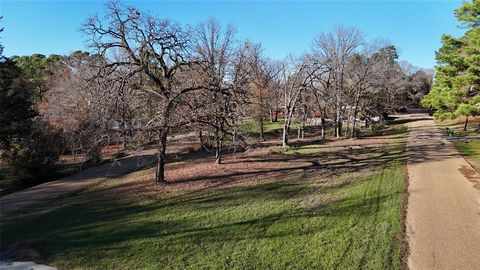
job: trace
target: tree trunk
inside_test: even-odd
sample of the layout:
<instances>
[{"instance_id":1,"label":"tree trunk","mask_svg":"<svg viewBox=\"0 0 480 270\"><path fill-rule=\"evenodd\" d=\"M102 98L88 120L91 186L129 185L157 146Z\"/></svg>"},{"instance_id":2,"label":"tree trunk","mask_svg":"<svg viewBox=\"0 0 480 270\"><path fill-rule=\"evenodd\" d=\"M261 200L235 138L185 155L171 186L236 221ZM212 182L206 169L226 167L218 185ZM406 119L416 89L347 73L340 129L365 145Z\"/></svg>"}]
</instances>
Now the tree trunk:
<instances>
[{"instance_id":1,"label":"tree trunk","mask_svg":"<svg viewBox=\"0 0 480 270\"><path fill-rule=\"evenodd\" d=\"M350 124L351 114L351 110L349 109L347 113L346 128L344 135L344 137L348 137L349 134L350 136Z\"/></svg>"},{"instance_id":2,"label":"tree trunk","mask_svg":"<svg viewBox=\"0 0 480 270\"><path fill-rule=\"evenodd\" d=\"M269 112L270 122L274 122L273 111L270 107Z\"/></svg>"},{"instance_id":3,"label":"tree trunk","mask_svg":"<svg viewBox=\"0 0 480 270\"><path fill-rule=\"evenodd\" d=\"M321 137L323 141L325 138L325 118L323 117L321 117Z\"/></svg>"},{"instance_id":4,"label":"tree trunk","mask_svg":"<svg viewBox=\"0 0 480 270\"><path fill-rule=\"evenodd\" d=\"M356 121L358 110L358 104L355 104L354 110L353 113L352 128L351 133L351 137L356 137Z\"/></svg>"},{"instance_id":5,"label":"tree trunk","mask_svg":"<svg viewBox=\"0 0 480 270\"><path fill-rule=\"evenodd\" d=\"M221 164L222 160L221 151L222 146L222 142L219 138L216 142L216 153L215 160L216 164Z\"/></svg>"},{"instance_id":6,"label":"tree trunk","mask_svg":"<svg viewBox=\"0 0 480 270\"><path fill-rule=\"evenodd\" d=\"M265 140L264 135L264 121L262 116L261 118L259 118L260 135L260 140L263 141Z\"/></svg>"},{"instance_id":7,"label":"tree trunk","mask_svg":"<svg viewBox=\"0 0 480 270\"><path fill-rule=\"evenodd\" d=\"M341 134L341 125L340 108L340 100L338 96L337 95L336 108L335 130L335 134L336 138L340 138Z\"/></svg>"},{"instance_id":8,"label":"tree trunk","mask_svg":"<svg viewBox=\"0 0 480 270\"><path fill-rule=\"evenodd\" d=\"M237 148L238 144L237 146L238 142L237 144L238 137L237 132L237 128L234 128L233 130L233 134L232 139L234 147L234 152L237 152Z\"/></svg>"},{"instance_id":9,"label":"tree trunk","mask_svg":"<svg viewBox=\"0 0 480 270\"><path fill-rule=\"evenodd\" d=\"M356 137L356 125L357 111L357 107L355 107L353 117L352 124L351 137L354 138Z\"/></svg>"},{"instance_id":10,"label":"tree trunk","mask_svg":"<svg viewBox=\"0 0 480 270\"><path fill-rule=\"evenodd\" d=\"M201 129L200 129L198 134L199 138L200 146L203 147L204 143L203 137L203 133Z\"/></svg>"},{"instance_id":11,"label":"tree trunk","mask_svg":"<svg viewBox=\"0 0 480 270\"><path fill-rule=\"evenodd\" d=\"M285 121L283 130L282 141L282 146L288 146L288 135L290 127L290 123L289 125L288 121Z\"/></svg>"},{"instance_id":12,"label":"tree trunk","mask_svg":"<svg viewBox=\"0 0 480 270\"><path fill-rule=\"evenodd\" d=\"M336 138L340 138L342 135L342 122L341 120L337 120L337 122L335 128Z\"/></svg>"},{"instance_id":13,"label":"tree trunk","mask_svg":"<svg viewBox=\"0 0 480 270\"><path fill-rule=\"evenodd\" d=\"M164 170L166 159L166 152L167 142L168 128L164 127L161 131L160 133L158 147L157 160L157 164L155 178L158 183L164 183L166 182L165 177Z\"/></svg>"},{"instance_id":14,"label":"tree trunk","mask_svg":"<svg viewBox=\"0 0 480 270\"><path fill-rule=\"evenodd\" d=\"M465 121L463 131L467 131L468 121L468 114L465 119Z\"/></svg>"},{"instance_id":15,"label":"tree trunk","mask_svg":"<svg viewBox=\"0 0 480 270\"><path fill-rule=\"evenodd\" d=\"M274 113L274 122L277 122L278 120L278 109L276 109Z\"/></svg>"},{"instance_id":16,"label":"tree trunk","mask_svg":"<svg viewBox=\"0 0 480 270\"><path fill-rule=\"evenodd\" d=\"M218 128L216 128L215 137L216 135L216 140L215 157L215 163L217 164L221 164L221 160L222 158L221 154L222 148L222 139L221 135L222 131Z\"/></svg>"}]
</instances>

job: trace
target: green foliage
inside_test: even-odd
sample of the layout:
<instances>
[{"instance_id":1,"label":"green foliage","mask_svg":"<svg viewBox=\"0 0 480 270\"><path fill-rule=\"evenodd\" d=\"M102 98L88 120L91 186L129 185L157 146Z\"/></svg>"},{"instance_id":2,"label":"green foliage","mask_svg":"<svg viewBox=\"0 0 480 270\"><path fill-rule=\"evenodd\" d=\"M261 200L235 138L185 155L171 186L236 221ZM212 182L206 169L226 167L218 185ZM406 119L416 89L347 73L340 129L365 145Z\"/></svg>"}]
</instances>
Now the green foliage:
<instances>
[{"instance_id":1,"label":"green foliage","mask_svg":"<svg viewBox=\"0 0 480 270\"><path fill-rule=\"evenodd\" d=\"M479 27L480 25L480 1L478 0L474 0L470 3L468 2L464 2L463 6L462 6L458 9L455 12L455 16L462 22L462 26L466 28L470 28Z\"/></svg>"},{"instance_id":2,"label":"green foliage","mask_svg":"<svg viewBox=\"0 0 480 270\"><path fill-rule=\"evenodd\" d=\"M16 66L16 63L7 58L5 61L0 61L0 144L4 147L8 147L9 142L15 138L15 137L24 136L30 132L31 126L31 118L36 115L32 102L33 86L29 81L21 69Z\"/></svg>"},{"instance_id":3,"label":"green foliage","mask_svg":"<svg viewBox=\"0 0 480 270\"><path fill-rule=\"evenodd\" d=\"M34 72L35 67L29 67L29 63L38 63L42 61L42 56L36 55L29 58L17 58L17 62L7 58L0 62L0 143L2 150L2 158L12 171L12 174L16 180L23 184L30 185L42 179L52 175L56 164L63 149L63 140L61 134L50 126L39 119L35 119L36 113L35 93L36 85L36 75L40 75ZM26 73L31 68L30 74ZM25 59L33 60L29 62Z\"/></svg>"},{"instance_id":4,"label":"green foliage","mask_svg":"<svg viewBox=\"0 0 480 270\"><path fill-rule=\"evenodd\" d=\"M28 56L16 56L10 57L16 64L24 73L28 80L34 87L35 91L33 97L33 101L36 106L42 99L42 97L47 88L48 80L49 76L51 72L49 68L55 63L59 61L62 57L58 55L51 55L47 57L41 54L35 54Z\"/></svg>"},{"instance_id":5,"label":"green foliage","mask_svg":"<svg viewBox=\"0 0 480 270\"><path fill-rule=\"evenodd\" d=\"M438 65L436 69L435 82L430 93L422 100L422 105L436 110L435 117L439 119L453 118L459 116L472 116L479 115L480 111L480 30L478 26L480 16L478 12L480 6L478 0L471 3L465 2L462 7L456 10L456 16L469 29L464 36L457 38L447 35L442 36L442 46L436 54Z\"/></svg>"},{"instance_id":6,"label":"green foliage","mask_svg":"<svg viewBox=\"0 0 480 270\"><path fill-rule=\"evenodd\" d=\"M458 150L464 155L467 157L471 158L474 160L480 160L480 142L476 141L469 142L467 141L454 141L453 143Z\"/></svg>"},{"instance_id":7,"label":"green foliage","mask_svg":"<svg viewBox=\"0 0 480 270\"><path fill-rule=\"evenodd\" d=\"M398 55L396 47L394 45L390 45L380 49L379 52L374 54L373 57L381 57L387 59L388 62L391 63L395 63L399 56Z\"/></svg>"},{"instance_id":8,"label":"green foliage","mask_svg":"<svg viewBox=\"0 0 480 270\"><path fill-rule=\"evenodd\" d=\"M17 138L11 142L8 146L4 148L4 152L2 156L7 165L12 168L16 180L25 185L30 185L46 178L54 175L56 164L64 148L63 140L61 132L57 131L43 121L36 120L29 135L28 136Z\"/></svg>"}]
</instances>

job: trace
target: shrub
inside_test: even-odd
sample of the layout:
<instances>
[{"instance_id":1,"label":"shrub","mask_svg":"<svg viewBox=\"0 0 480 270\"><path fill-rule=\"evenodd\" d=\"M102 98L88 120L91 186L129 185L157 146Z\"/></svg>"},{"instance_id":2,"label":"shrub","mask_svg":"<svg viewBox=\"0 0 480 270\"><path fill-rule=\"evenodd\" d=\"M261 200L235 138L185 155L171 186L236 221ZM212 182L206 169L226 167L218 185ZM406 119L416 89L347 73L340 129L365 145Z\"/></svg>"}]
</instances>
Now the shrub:
<instances>
[{"instance_id":1,"label":"shrub","mask_svg":"<svg viewBox=\"0 0 480 270\"><path fill-rule=\"evenodd\" d=\"M32 185L46 178L54 176L55 172L55 167L64 148L63 137L61 132L54 129L46 123L42 121L35 121L32 130L29 135L23 138L19 138L11 142L9 146L3 153L3 158L12 169L14 175L17 181L24 185Z\"/></svg>"}]
</instances>

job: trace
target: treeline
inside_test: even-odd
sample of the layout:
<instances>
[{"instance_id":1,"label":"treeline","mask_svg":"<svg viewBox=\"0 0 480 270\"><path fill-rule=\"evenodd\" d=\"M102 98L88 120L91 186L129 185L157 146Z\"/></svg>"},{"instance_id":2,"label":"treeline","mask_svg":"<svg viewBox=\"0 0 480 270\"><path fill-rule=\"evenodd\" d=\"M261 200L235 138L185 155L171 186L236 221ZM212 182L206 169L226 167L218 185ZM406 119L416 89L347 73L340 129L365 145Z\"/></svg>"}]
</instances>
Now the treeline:
<instances>
[{"instance_id":1,"label":"treeline","mask_svg":"<svg viewBox=\"0 0 480 270\"><path fill-rule=\"evenodd\" d=\"M455 118L461 116L465 116L465 121L464 130L467 130L468 116L476 116L480 115L480 13L480 1L474 0L470 3L466 2L459 8L455 11L455 15L460 23L460 27L466 30L465 34L458 38L448 35L442 35L442 46L436 54L437 63L435 77L435 83L431 91L422 102L424 106L431 108L436 110L434 116L439 119Z\"/></svg>"},{"instance_id":2,"label":"treeline","mask_svg":"<svg viewBox=\"0 0 480 270\"><path fill-rule=\"evenodd\" d=\"M101 148L111 143L121 143L126 146L156 142L158 149L156 181L165 182L164 169L169 135L196 132L205 147L215 150L216 162L220 164L225 144L234 150L247 147L251 134L244 122L254 120L259 126L258 140L265 140L264 122L283 120L282 145L287 146L294 122L298 127L298 133L302 135L308 119L316 119L320 130L318 135L326 138L326 129L331 127L335 137L358 137L358 120L368 125L375 121L382 123L389 112L418 106L419 102L430 89L432 75L429 71L417 69L405 62L399 62L395 46L383 41L367 41L360 30L339 26L329 33L322 33L315 37L310 53L297 57L290 56L283 60L272 60L264 55L261 44L238 40L234 26L222 25L212 18L195 26L183 26L173 21L156 18L133 7L126 7L117 2L108 2L103 17L93 16L81 26L91 52L78 51L66 56L53 55L48 57L42 55L2 58L1 64L2 104L2 148L4 159L10 164L16 166L19 152L28 157L26 164L33 162L40 149L47 148L55 153L46 153L40 158L42 166L54 163L63 152L79 151L95 162L100 161ZM37 142L39 146L31 147L32 142Z\"/></svg>"}]
</instances>

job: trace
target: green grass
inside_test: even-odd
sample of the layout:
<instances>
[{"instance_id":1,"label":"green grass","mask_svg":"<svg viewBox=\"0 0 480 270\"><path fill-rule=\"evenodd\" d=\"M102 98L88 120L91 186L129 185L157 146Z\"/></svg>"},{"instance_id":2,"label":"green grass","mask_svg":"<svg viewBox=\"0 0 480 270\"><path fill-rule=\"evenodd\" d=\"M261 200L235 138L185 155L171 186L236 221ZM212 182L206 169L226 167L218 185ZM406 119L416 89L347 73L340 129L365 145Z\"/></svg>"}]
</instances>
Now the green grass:
<instances>
[{"instance_id":1,"label":"green grass","mask_svg":"<svg viewBox=\"0 0 480 270\"><path fill-rule=\"evenodd\" d=\"M457 149L463 155L467 157L471 158L475 160L480 160L480 142L476 141L466 142L468 141L453 141L453 143Z\"/></svg>"},{"instance_id":2,"label":"green grass","mask_svg":"<svg viewBox=\"0 0 480 270\"><path fill-rule=\"evenodd\" d=\"M402 161L396 160L382 168L364 172L343 174L333 179L327 179L303 173L246 186L182 192L147 200L107 199L101 196L101 191L112 186L104 184L73 196L62 198L41 206L24 210L12 216L2 217L0 229L2 244L26 243L41 254L41 261L65 269L253 269L401 269L401 240L402 226L400 205L403 197L404 183L404 170ZM397 143L396 149L402 152L403 143ZM138 172L127 177L135 178Z\"/></svg>"},{"instance_id":3,"label":"green grass","mask_svg":"<svg viewBox=\"0 0 480 270\"><path fill-rule=\"evenodd\" d=\"M465 158L470 164L478 170L480 170L480 141L477 141L480 137L478 130L479 126L478 119L471 120L467 127L467 130L463 130L464 128L464 123L460 120L464 119L457 119L453 120L441 121L436 121L436 124L445 136L464 137L468 141L462 140L451 140L455 147Z\"/></svg>"},{"instance_id":4,"label":"green grass","mask_svg":"<svg viewBox=\"0 0 480 270\"><path fill-rule=\"evenodd\" d=\"M50 181L56 180L81 170L81 165L85 169L94 166L88 163L84 163L83 166L80 164L58 164L55 169L52 175L51 175L45 179L42 179L35 183L28 185L21 184L19 181L17 181L10 166L4 164L0 165L0 195L6 195L18 191L43 183Z\"/></svg>"},{"instance_id":5,"label":"green grass","mask_svg":"<svg viewBox=\"0 0 480 270\"><path fill-rule=\"evenodd\" d=\"M0 194L2 195L7 194L10 190L14 190L15 183L15 179L13 175L10 167L4 164L0 164Z\"/></svg>"},{"instance_id":6,"label":"green grass","mask_svg":"<svg viewBox=\"0 0 480 270\"><path fill-rule=\"evenodd\" d=\"M264 128L264 132L267 133L283 129L284 121L285 120L279 120L276 122L271 122L267 119L266 119L263 126ZM258 121L256 121L252 119L247 119L243 121L243 124L249 131L257 133L260 132L260 127Z\"/></svg>"},{"instance_id":7,"label":"green grass","mask_svg":"<svg viewBox=\"0 0 480 270\"><path fill-rule=\"evenodd\" d=\"M478 120L474 119L470 120L469 124L467 126L467 130L464 130L464 123L462 119L454 119L456 120L436 121L435 122L438 127L444 134L448 136L448 134L447 130L450 130L450 132L453 132L452 136L459 137L479 137L480 135L478 131L479 127L479 125Z\"/></svg>"}]
</instances>

